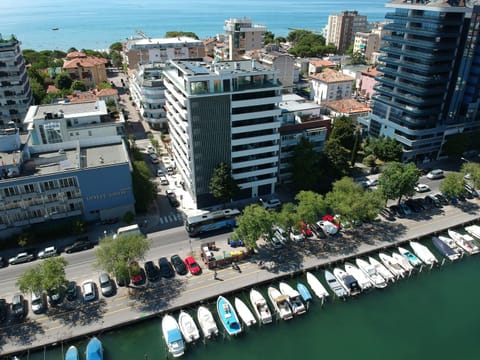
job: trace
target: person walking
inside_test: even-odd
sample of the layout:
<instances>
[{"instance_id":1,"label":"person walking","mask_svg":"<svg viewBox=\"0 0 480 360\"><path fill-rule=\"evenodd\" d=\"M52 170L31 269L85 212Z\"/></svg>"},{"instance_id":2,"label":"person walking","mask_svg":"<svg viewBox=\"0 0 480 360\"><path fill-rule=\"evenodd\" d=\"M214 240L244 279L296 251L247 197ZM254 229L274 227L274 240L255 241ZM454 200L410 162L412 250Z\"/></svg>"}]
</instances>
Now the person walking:
<instances>
[{"instance_id":1,"label":"person walking","mask_svg":"<svg viewBox=\"0 0 480 360\"><path fill-rule=\"evenodd\" d=\"M217 271L218 270L214 269L213 278L215 280L217 280Z\"/></svg>"}]
</instances>

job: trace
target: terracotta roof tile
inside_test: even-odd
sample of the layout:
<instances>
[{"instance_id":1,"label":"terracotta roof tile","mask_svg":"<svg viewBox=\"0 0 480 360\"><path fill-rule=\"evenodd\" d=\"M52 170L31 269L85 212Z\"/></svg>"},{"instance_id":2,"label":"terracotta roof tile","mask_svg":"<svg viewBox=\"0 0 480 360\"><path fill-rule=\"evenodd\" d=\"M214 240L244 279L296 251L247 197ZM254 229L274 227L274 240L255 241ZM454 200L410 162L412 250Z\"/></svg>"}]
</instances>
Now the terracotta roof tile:
<instances>
[{"instance_id":1,"label":"terracotta roof tile","mask_svg":"<svg viewBox=\"0 0 480 360\"><path fill-rule=\"evenodd\" d=\"M324 103L325 107L337 112L342 113L352 113L365 112L370 111L370 107L363 103L357 101L353 99L343 99L341 100L332 101Z\"/></svg>"},{"instance_id":2,"label":"terracotta roof tile","mask_svg":"<svg viewBox=\"0 0 480 360\"><path fill-rule=\"evenodd\" d=\"M329 68L325 68L321 73L319 73L311 75L311 78L324 82L328 83L343 82L352 81L356 80L354 78L344 74L343 73Z\"/></svg>"},{"instance_id":3,"label":"terracotta roof tile","mask_svg":"<svg viewBox=\"0 0 480 360\"><path fill-rule=\"evenodd\" d=\"M311 60L310 63L311 64L316 67L335 67L335 63L332 62L332 61L320 59L321 60Z\"/></svg>"},{"instance_id":4,"label":"terracotta roof tile","mask_svg":"<svg viewBox=\"0 0 480 360\"><path fill-rule=\"evenodd\" d=\"M91 68L100 65L104 64L104 65L109 61L105 59L97 57L87 57L83 58L75 58L68 60L64 61L63 68L66 69L74 69L80 67L87 68Z\"/></svg>"},{"instance_id":5,"label":"terracotta roof tile","mask_svg":"<svg viewBox=\"0 0 480 360\"><path fill-rule=\"evenodd\" d=\"M49 85L46 91L48 93L54 93L59 92L59 91L58 87L57 89L55 85Z\"/></svg>"},{"instance_id":6,"label":"terracotta roof tile","mask_svg":"<svg viewBox=\"0 0 480 360\"><path fill-rule=\"evenodd\" d=\"M86 56L86 54L82 52L76 51L75 51L67 54L66 58L68 59L79 58L85 58Z\"/></svg>"}]
</instances>

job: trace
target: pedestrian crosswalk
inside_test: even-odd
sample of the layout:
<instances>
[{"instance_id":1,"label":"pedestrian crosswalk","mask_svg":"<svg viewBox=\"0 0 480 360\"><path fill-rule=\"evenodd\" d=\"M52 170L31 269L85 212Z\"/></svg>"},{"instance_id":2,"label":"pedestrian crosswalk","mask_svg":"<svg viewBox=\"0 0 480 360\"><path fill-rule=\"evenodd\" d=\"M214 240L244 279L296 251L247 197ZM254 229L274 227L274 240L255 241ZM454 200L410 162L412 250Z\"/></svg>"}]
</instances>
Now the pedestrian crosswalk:
<instances>
[{"instance_id":1,"label":"pedestrian crosswalk","mask_svg":"<svg viewBox=\"0 0 480 360\"><path fill-rule=\"evenodd\" d=\"M168 214L163 216L160 216L159 219L159 223L162 224L166 224L176 222L183 222L183 218L182 214L178 213L174 213L172 212Z\"/></svg>"}]
</instances>

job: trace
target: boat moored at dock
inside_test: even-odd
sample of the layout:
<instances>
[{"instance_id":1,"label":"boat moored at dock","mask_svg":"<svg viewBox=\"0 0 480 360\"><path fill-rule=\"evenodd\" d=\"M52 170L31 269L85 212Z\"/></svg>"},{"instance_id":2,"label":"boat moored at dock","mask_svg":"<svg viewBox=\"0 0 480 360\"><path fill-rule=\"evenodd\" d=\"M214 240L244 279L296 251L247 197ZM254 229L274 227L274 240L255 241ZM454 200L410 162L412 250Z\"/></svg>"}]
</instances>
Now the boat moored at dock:
<instances>
[{"instance_id":1,"label":"boat moored at dock","mask_svg":"<svg viewBox=\"0 0 480 360\"><path fill-rule=\"evenodd\" d=\"M351 296L355 296L361 293L362 289L358 283L358 282L355 277L349 274L343 270L339 268L335 268L333 271L333 274L342 285L348 293Z\"/></svg>"},{"instance_id":2,"label":"boat moored at dock","mask_svg":"<svg viewBox=\"0 0 480 360\"><path fill-rule=\"evenodd\" d=\"M462 234L453 230L449 229L448 234L457 244L460 247L466 252L471 255L476 254L477 254L480 250L475 241L470 235L466 234Z\"/></svg>"},{"instance_id":3,"label":"boat moored at dock","mask_svg":"<svg viewBox=\"0 0 480 360\"><path fill-rule=\"evenodd\" d=\"M359 258L357 258L356 263L359 269L369 278L373 285L377 288L385 288L388 284L386 280L379 274L375 267L366 261Z\"/></svg>"},{"instance_id":4,"label":"boat moored at dock","mask_svg":"<svg viewBox=\"0 0 480 360\"><path fill-rule=\"evenodd\" d=\"M199 306L197 313L197 318L201 329L204 335L204 337L208 339L214 336L218 335L219 330L215 321L213 315L207 307L203 306Z\"/></svg>"},{"instance_id":5,"label":"boat moored at dock","mask_svg":"<svg viewBox=\"0 0 480 360\"><path fill-rule=\"evenodd\" d=\"M96 337L92 337L89 341L87 345L86 352L86 360L103 360L103 347L102 342Z\"/></svg>"},{"instance_id":6,"label":"boat moored at dock","mask_svg":"<svg viewBox=\"0 0 480 360\"><path fill-rule=\"evenodd\" d=\"M200 336L198 328L196 325L192 316L185 311L181 310L178 320L178 324L181 332L186 342L189 343L199 339Z\"/></svg>"},{"instance_id":7,"label":"boat moored at dock","mask_svg":"<svg viewBox=\"0 0 480 360\"><path fill-rule=\"evenodd\" d=\"M438 263L438 260L430 250L424 245L418 242L412 241L411 240L410 244L415 254L426 264L432 266L437 263Z\"/></svg>"},{"instance_id":8,"label":"boat moored at dock","mask_svg":"<svg viewBox=\"0 0 480 360\"><path fill-rule=\"evenodd\" d=\"M393 251L391 257L407 272L409 273L413 271L415 269L414 268L407 258L406 258L398 253L394 252Z\"/></svg>"},{"instance_id":9,"label":"boat moored at dock","mask_svg":"<svg viewBox=\"0 0 480 360\"><path fill-rule=\"evenodd\" d=\"M301 296L304 302L307 303L312 300L312 296L310 292L306 286L302 283L298 282L300 283L297 283L297 289Z\"/></svg>"},{"instance_id":10,"label":"boat moored at dock","mask_svg":"<svg viewBox=\"0 0 480 360\"><path fill-rule=\"evenodd\" d=\"M434 237L433 236L432 241L437 250L444 256L448 258L448 259L452 261L456 260L460 258L460 254L452 248L451 249L451 246L441 239L445 237Z\"/></svg>"},{"instance_id":11,"label":"boat moored at dock","mask_svg":"<svg viewBox=\"0 0 480 360\"><path fill-rule=\"evenodd\" d=\"M242 333L242 328L235 310L229 301L223 296L219 296L217 299L217 311L220 319L224 327L228 334L233 336Z\"/></svg>"},{"instance_id":12,"label":"boat moored at dock","mask_svg":"<svg viewBox=\"0 0 480 360\"><path fill-rule=\"evenodd\" d=\"M288 298L290 306L294 315L300 315L305 313L306 312L306 308L301 299L301 296L299 292L291 287L290 285L284 282L280 282L279 287L280 292Z\"/></svg>"},{"instance_id":13,"label":"boat moored at dock","mask_svg":"<svg viewBox=\"0 0 480 360\"><path fill-rule=\"evenodd\" d=\"M365 291L372 288L373 284L365 273L358 268L352 264L347 262L346 264L345 262L345 271L350 275L354 277L357 281L359 286L361 287L362 291Z\"/></svg>"},{"instance_id":14,"label":"boat moored at dock","mask_svg":"<svg viewBox=\"0 0 480 360\"><path fill-rule=\"evenodd\" d=\"M460 256L466 252L466 251L457 244L451 237L447 236L441 236L443 235L437 237L446 244L452 249L460 255Z\"/></svg>"},{"instance_id":15,"label":"boat moored at dock","mask_svg":"<svg viewBox=\"0 0 480 360\"><path fill-rule=\"evenodd\" d=\"M278 290L271 285L268 289L268 295L271 302L275 310L282 320L287 320L292 319L293 315L289 304L288 299L285 295L281 294L279 290Z\"/></svg>"},{"instance_id":16,"label":"boat moored at dock","mask_svg":"<svg viewBox=\"0 0 480 360\"><path fill-rule=\"evenodd\" d=\"M406 249L401 247L398 247L399 254L406 258L413 267L417 267L422 265L423 263L420 259L413 254L413 253Z\"/></svg>"},{"instance_id":17,"label":"boat moored at dock","mask_svg":"<svg viewBox=\"0 0 480 360\"><path fill-rule=\"evenodd\" d=\"M369 262L382 277L388 281L395 282L395 281L397 277L388 269L381 263L373 257L369 257Z\"/></svg>"},{"instance_id":18,"label":"boat moored at dock","mask_svg":"<svg viewBox=\"0 0 480 360\"><path fill-rule=\"evenodd\" d=\"M65 355L65 360L79 360L79 354L78 349L74 346L70 346L67 351Z\"/></svg>"},{"instance_id":19,"label":"boat moored at dock","mask_svg":"<svg viewBox=\"0 0 480 360\"><path fill-rule=\"evenodd\" d=\"M256 324L256 320L253 314L248 307L242 300L237 297L234 300L234 304L237 312L240 317L246 326L250 326Z\"/></svg>"},{"instance_id":20,"label":"boat moored at dock","mask_svg":"<svg viewBox=\"0 0 480 360\"><path fill-rule=\"evenodd\" d=\"M348 291L345 288L331 272L327 270L324 271L325 279L328 285L337 297L342 298L344 298L349 295Z\"/></svg>"},{"instance_id":21,"label":"boat moored at dock","mask_svg":"<svg viewBox=\"0 0 480 360\"><path fill-rule=\"evenodd\" d=\"M183 355L185 350L185 344L178 324L174 317L170 315L165 315L162 320L162 328L163 336L167 346L169 353L174 357L179 357Z\"/></svg>"},{"instance_id":22,"label":"boat moored at dock","mask_svg":"<svg viewBox=\"0 0 480 360\"><path fill-rule=\"evenodd\" d=\"M315 294L319 299L324 300L328 298L329 294L328 292L316 276L309 272L307 272L306 275L307 282L310 287Z\"/></svg>"},{"instance_id":23,"label":"boat moored at dock","mask_svg":"<svg viewBox=\"0 0 480 360\"><path fill-rule=\"evenodd\" d=\"M465 231L474 237L478 240L480 240L480 226L478 225L472 225L465 227Z\"/></svg>"},{"instance_id":24,"label":"boat moored at dock","mask_svg":"<svg viewBox=\"0 0 480 360\"><path fill-rule=\"evenodd\" d=\"M259 321L263 324L267 324L272 322L272 315L265 298L263 296L260 292L254 289L251 289L250 294L250 300L253 307L255 313Z\"/></svg>"},{"instance_id":25,"label":"boat moored at dock","mask_svg":"<svg viewBox=\"0 0 480 360\"><path fill-rule=\"evenodd\" d=\"M402 278L406 275L407 271L399 264L397 260L396 260L390 256L384 253L379 253L379 256L380 260L385 267L396 276L398 277L402 277Z\"/></svg>"}]
</instances>

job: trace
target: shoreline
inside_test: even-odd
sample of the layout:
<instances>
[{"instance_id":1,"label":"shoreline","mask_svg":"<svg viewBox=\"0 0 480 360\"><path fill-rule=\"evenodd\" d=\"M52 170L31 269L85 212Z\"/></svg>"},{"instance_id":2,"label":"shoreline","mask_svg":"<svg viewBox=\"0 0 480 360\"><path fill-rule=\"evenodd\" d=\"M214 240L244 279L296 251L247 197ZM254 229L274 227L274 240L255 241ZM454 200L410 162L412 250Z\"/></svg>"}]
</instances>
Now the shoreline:
<instances>
[{"instance_id":1,"label":"shoreline","mask_svg":"<svg viewBox=\"0 0 480 360\"><path fill-rule=\"evenodd\" d=\"M307 272L332 267L347 260L363 256L401 245L411 240L418 240L444 231L449 228L464 226L475 222L480 219L478 208L479 201L475 200L468 203L472 209L468 211L457 210L456 214L449 214L455 211L451 209L438 216L432 216L432 220L419 222L406 218L402 224L382 222L378 224L372 224L372 227L379 226L385 231L392 230L398 233L400 227L406 229L405 233L395 240L383 241L370 240L370 244L361 239L354 249L345 249L340 253L328 252L319 257L305 257L300 264L279 263L272 269L259 269L256 262L260 254L254 255L241 263L242 274L235 273L234 281L212 282L207 286L200 289L183 289L179 295L148 313L140 308L155 302L150 299L145 303L130 296L129 301L133 304L126 310L128 317L123 319L119 317L103 317L96 321L84 326L75 326L80 330L75 334L65 335L72 332L74 327L63 326L55 331L59 337L43 336L39 339L35 339L28 345L18 343L8 347L1 355L22 355L70 342L93 335L117 329L157 317L159 318L164 314L197 304L210 302L220 295L230 295L248 288L267 283L277 282L284 278L299 276ZM360 233L371 225L366 224L354 230ZM204 276L210 277L211 271L205 271ZM151 289L140 289L140 295ZM415 229L415 234L411 234L412 229L419 227L426 229ZM436 222L440 223L432 229L431 224ZM383 235L390 237L391 231ZM231 271L229 267L220 271ZM318 243L326 240L313 240ZM349 232L343 234L359 235ZM370 234L366 234L367 238L371 238ZM68 337L62 338L62 334Z\"/></svg>"}]
</instances>

